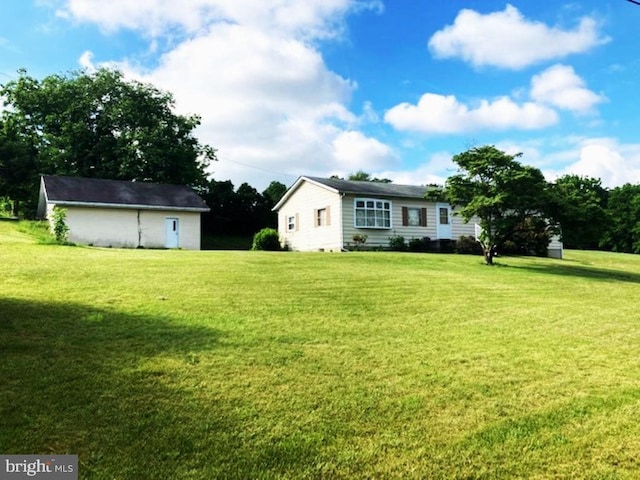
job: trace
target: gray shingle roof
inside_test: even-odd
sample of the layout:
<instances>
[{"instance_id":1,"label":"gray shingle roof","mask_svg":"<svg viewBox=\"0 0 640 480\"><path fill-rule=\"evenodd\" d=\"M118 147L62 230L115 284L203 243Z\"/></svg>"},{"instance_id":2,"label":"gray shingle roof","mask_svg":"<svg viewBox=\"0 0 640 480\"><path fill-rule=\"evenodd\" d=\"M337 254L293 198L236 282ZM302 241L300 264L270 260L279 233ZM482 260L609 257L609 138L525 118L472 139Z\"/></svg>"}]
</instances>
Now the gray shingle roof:
<instances>
[{"instance_id":1,"label":"gray shingle roof","mask_svg":"<svg viewBox=\"0 0 640 480\"><path fill-rule=\"evenodd\" d=\"M123 208L142 208L199 211L203 212L210 211L203 199L187 186L113 180L46 175L42 177L45 194L48 201L62 205L99 205Z\"/></svg>"},{"instance_id":2,"label":"gray shingle roof","mask_svg":"<svg viewBox=\"0 0 640 480\"><path fill-rule=\"evenodd\" d=\"M314 177L303 177L308 179L334 189L341 193L378 196L412 198L423 199L429 187L424 186L404 185L390 183L344 180L338 179Z\"/></svg>"}]
</instances>

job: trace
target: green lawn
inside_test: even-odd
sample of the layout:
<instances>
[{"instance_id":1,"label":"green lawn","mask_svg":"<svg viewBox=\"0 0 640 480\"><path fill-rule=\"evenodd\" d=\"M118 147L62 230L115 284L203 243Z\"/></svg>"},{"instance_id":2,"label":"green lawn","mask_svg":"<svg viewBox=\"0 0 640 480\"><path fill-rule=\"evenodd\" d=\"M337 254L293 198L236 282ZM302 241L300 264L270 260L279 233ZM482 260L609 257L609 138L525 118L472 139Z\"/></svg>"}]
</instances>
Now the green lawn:
<instances>
[{"instance_id":1,"label":"green lawn","mask_svg":"<svg viewBox=\"0 0 640 480\"><path fill-rule=\"evenodd\" d=\"M0 221L0 453L78 453L81 478L130 479L379 478L640 478L640 256L594 252L566 251L566 259L498 258L495 268L483 266L480 256L366 252L335 254L282 252L119 250L37 244L13 224Z\"/></svg>"}]
</instances>

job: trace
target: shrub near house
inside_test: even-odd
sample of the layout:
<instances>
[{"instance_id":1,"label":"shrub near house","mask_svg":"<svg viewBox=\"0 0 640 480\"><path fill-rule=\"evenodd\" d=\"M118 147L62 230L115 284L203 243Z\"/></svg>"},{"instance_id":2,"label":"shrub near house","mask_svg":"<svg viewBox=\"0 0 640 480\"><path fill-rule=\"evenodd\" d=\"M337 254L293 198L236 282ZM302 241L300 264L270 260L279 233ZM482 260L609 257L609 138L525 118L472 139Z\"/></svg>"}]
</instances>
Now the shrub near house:
<instances>
[{"instance_id":1,"label":"shrub near house","mask_svg":"<svg viewBox=\"0 0 640 480\"><path fill-rule=\"evenodd\" d=\"M280 242L279 235L276 229L269 228L264 228L255 234L253 238L252 250L273 251L278 251L282 249Z\"/></svg>"}]
</instances>

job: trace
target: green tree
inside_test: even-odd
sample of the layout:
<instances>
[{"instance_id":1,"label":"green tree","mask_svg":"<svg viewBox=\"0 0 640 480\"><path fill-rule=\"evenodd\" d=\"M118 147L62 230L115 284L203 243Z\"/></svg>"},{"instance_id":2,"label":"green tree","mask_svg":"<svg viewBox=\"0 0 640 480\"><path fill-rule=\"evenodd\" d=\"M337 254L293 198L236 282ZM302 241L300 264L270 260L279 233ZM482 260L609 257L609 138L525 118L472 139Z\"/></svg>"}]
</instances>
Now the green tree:
<instances>
[{"instance_id":1,"label":"green tree","mask_svg":"<svg viewBox=\"0 0 640 480\"><path fill-rule=\"evenodd\" d=\"M263 200L261 203L261 208L259 215L261 216L260 221L261 226L265 227L269 227L277 229L278 226L277 213L273 211L273 208L287 191L287 187L283 183L276 181L272 181L266 189L262 193Z\"/></svg>"},{"instance_id":2,"label":"green tree","mask_svg":"<svg viewBox=\"0 0 640 480\"><path fill-rule=\"evenodd\" d=\"M36 197L33 193L38 191L38 176L37 153L35 149L33 140L30 136L21 134L21 130L11 120L7 121L0 120L0 197L7 199L11 207L11 214L16 216L23 211L35 212L37 206Z\"/></svg>"},{"instance_id":3,"label":"green tree","mask_svg":"<svg viewBox=\"0 0 640 480\"><path fill-rule=\"evenodd\" d=\"M272 181L266 189L261 193L267 200L271 208L276 205L286 192L288 188L283 183L276 181Z\"/></svg>"},{"instance_id":4,"label":"green tree","mask_svg":"<svg viewBox=\"0 0 640 480\"><path fill-rule=\"evenodd\" d=\"M265 206L265 199L256 189L245 182L240 185L236 191L235 202L234 206L236 212L233 217L239 220L237 226L240 234L251 234L264 227L263 212L268 209Z\"/></svg>"},{"instance_id":5,"label":"green tree","mask_svg":"<svg viewBox=\"0 0 640 480\"><path fill-rule=\"evenodd\" d=\"M233 184L230 180L222 181L217 181L212 179L208 183L201 195L211 210L202 215L202 227L205 232L215 234L233 234L237 233L236 224L240 219L233 217L236 213L234 209L235 199L235 188Z\"/></svg>"},{"instance_id":6,"label":"green tree","mask_svg":"<svg viewBox=\"0 0 640 480\"><path fill-rule=\"evenodd\" d=\"M606 210L609 220L606 230L601 240L600 246L617 252L636 253L640 253L640 185L625 184L610 191Z\"/></svg>"},{"instance_id":7,"label":"green tree","mask_svg":"<svg viewBox=\"0 0 640 480\"><path fill-rule=\"evenodd\" d=\"M551 215L561 226L561 235L565 248L590 249L597 248L607 228L607 219L606 208L608 192L601 184L600 179L575 175L566 175L557 179L550 189L551 197Z\"/></svg>"},{"instance_id":8,"label":"green tree","mask_svg":"<svg viewBox=\"0 0 640 480\"><path fill-rule=\"evenodd\" d=\"M210 180L201 194L212 211L204 214L202 220L203 230L209 233L228 235L249 235L263 228L277 228L277 215L271 210L286 190L286 186L276 181L272 182L262 194L245 182L236 189L231 181L220 181Z\"/></svg>"},{"instance_id":9,"label":"green tree","mask_svg":"<svg viewBox=\"0 0 640 480\"><path fill-rule=\"evenodd\" d=\"M176 115L173 96L145 83L125 80L120 72L102 68L94 73L75 72L67 75L50 75L39 81L21 71L18 79L9 82L0 89L6 107L2 113L2 121L17 130L17 135L33 149L38 173L181 184L202 187L206 182L206 170L210 162L215 160L215 151L211 146L201 144L192 133L201 121L197 115Z\"/></svg>"},{"instance_id":10,"label":"green tree","mask_svg":"<svg viewBox=\"0 0 640 480\"><path fill-rule=\"evenodd\" d=\"M492 146L483 146L470 149L453 157L453 162L457 164L459 173L447 179L445 186L445 194L448 201L459 209L456 213L462 216L466 222L477 216L482 231L479 239L483 249L485 262L492 266L494 257L498 250L506 241L511 240L515 231L521 230L531 218L545 218L547 184L541 172L536 168L522 165L516 160L521 154L509 155Z\"/></svg>"}]
</instances>

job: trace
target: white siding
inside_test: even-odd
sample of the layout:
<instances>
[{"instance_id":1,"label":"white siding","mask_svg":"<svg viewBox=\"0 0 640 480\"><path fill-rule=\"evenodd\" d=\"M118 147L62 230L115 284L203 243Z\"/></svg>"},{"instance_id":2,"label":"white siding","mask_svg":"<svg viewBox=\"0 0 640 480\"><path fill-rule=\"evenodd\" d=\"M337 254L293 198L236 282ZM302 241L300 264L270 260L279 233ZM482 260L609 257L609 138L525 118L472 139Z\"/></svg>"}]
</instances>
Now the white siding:
<instances>
[{"instance_id":1,"label":"white siding","mask_svg":"<svg viewBox=\"0 0 640 480\"><path fill-rule=\"evenodd\" d=\"M342 202L344 229L343 237L344 245L348 248L354 245L353 238L355 234L366 234L368 238L365 245L369 247L381 247L385 248L389 246L389 238L395 236L403 236L407 242L413 239L428 237L433 240L438 239L436 226L437 218L436 203L416 199L390 198L392 205L392 224L390 229L356 228L354 218L355 214L354 203L356 196L344 196ZM403 226L402 217L402 207L427 209L427 226ZM466 225L461 217L454 215L452 210L451 220L452 224L452 238L456 240L463 235L474 235L474 221Z\"/></svg>"},{"instance_id":2,"label":"white siding","mask_svg":"<svg viewBox=\"0 0 640 480\"><path fill-rule=\"evenodd\" d=\"M335 192L308 182L303 182L280 209L278 213L278 229L281 240L293 250L302 251L340 251L342 247L341 236L341 208L340 195ZM329 225L316 226L316 214L318 209L327 209ZM288 230L288 217L296 217L296 226L292 231Z\"/></svg>"},{"instance_id":3,"label":"white siding","mask_svg":"<svg viewBox=\"0 0 640 480\"><path fill-rule=\"evenodd\" d=\"M455 208L453 208L451 213L452 229L452 239L456 240L463 236L468 236L475 237L475 224L479 223L479 219L475 218L470 219L469 223L465 223L463 218L456 214Z\"/></svg>"},{"instance_id":4,"label":"white siding","mask_svg":"<svg viewBox=\"0 0 640 480\"><path fill-rule=\"evenodd\" d=\"M421 238L426 237L435 238L435 211L433 205L427 202L422 202L418 200L391 198L384 198L391 202L391 228L387 229L373 228L359 228L355 226L355 210L354 203L356 198L365 198L351 195L347 195L342 198L343 219L344 225L343 240L346 248L352 248L355 244L353 240L353 235L367 235L367 240L364 247L378 247L387 248L389 245L389 237L402 236L408 241L414 238ZM402 226L402 206L410 207L427 208L427 227L413 226Z\"/></svg>"},{"instance_id":5,"label":"white siding","mask_svg":"<svg viewBox=\"0 0 640 480\"><path fill-rule=\"evenodd\" d=\"M200 213L196 212L163 211L77 207L66 207L67 215L66 223L69 228L69 241L76 243L107 247L135 248L139 246L147 248L163 248L165 244L165 218L179 218L179 247L183 249L199 250L201 246ZM47 212L49 219L53 205L48 205Z\"/></svg>"}]
</instances>

